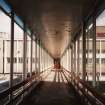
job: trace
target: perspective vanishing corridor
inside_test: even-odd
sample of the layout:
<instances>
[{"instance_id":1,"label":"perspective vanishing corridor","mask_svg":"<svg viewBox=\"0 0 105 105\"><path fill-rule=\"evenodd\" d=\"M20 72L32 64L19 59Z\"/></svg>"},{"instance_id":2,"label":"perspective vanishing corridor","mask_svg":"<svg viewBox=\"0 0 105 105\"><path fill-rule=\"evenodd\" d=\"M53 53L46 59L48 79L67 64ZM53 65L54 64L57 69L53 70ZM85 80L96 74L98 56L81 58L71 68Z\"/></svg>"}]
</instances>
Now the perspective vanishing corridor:
<instances>
[{"instance_id":1,"label":"perspective vanishing corridor","mask_svg":"<svg viewBox=\"0 0 105 105\"><path fill-rule=\"evenodd\" d=\"M41 88L37 88L37 86L28 97L24 100L23 101L20 105L31 105L29 104L34 105L82 105L82 104L79 99L79 97L71 83L67 81L70 81L70 78L67 76L69 75L66 71L62 70L63 71L51 71L47 78L46 77L45 81L41 81L43 82L38 86Z\"/></svg>"},{"instance_id":2,"label":"perspective vanishing corridor","mask_svg":"<svg viewBox=\"0 0 105 105\"><path fill-rule=\"evenodd\" d=\"M105 0L0 0L0 105L105 105Z\"/></svg>"}]
</instances>

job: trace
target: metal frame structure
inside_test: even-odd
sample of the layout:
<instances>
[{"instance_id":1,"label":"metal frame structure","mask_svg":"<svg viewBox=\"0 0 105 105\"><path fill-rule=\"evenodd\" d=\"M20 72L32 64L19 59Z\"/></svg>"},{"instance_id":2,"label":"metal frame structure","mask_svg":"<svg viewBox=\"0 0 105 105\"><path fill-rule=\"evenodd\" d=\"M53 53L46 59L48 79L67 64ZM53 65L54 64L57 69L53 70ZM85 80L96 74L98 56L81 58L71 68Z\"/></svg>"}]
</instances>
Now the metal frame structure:
<instances>
[{"instance_id":1,"label":"metal frame structure","mask_svg":"<svg viewBox=\"0 0 105 105\"><path fill-rule=\"evenodd\" d=\"M14 50L14 14L15 13L11 12L11 52L10 55L11 53L10 57L11 59L10 63L11 61L10 66L10 88L12 88L13 84L13 64ZM13 97L12 98L12 93L11 91L10 97L10 101L11 101Z\"/></svg>"},{"instance_id":2,"label":"metal frame structure","mask_svg":"<svg viewBox=\"0 0 105 105\"><path fill-rule=\"evenodd\" d=\"M25 80L26 76L26 68L27 58L26 60L27 52L27 35L25 30L24 32L24 35L23 44L24 42L23 46L24 44L23 49L23 80ZM26 28L25 24L24 27Z\"/></svg>"},{"instance_id":3,"label":"metal frame structure","mask_svg":"<svg viewBox=\"0 0 105 105\"><path fill-rule=\"evenodd\" d=\"M33 34L31 34L31 63L30 61L31 65L30 63L31 67L30 69L30 73L32 76L32 71L33 61L32 63L33 55Z\"/></svg>"}]
</instances>

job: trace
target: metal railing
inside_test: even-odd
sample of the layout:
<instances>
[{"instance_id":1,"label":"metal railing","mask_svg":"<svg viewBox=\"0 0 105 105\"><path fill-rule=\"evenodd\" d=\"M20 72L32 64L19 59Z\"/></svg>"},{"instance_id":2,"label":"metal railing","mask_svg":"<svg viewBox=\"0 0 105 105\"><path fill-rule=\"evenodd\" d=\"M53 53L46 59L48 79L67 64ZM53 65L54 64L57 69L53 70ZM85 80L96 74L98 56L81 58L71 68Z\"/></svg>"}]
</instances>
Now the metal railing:
<instances>
[{"instance_id":1,"label":"metal railing","mask_svg":"<svg viewBox=\"0 0 105 105\"><path fill-rule=\"evenodd\" d=\"M40 77L41 74L49 70L51 68L49 68L45 70L38 75L36 76L35 74L30 77L26 78L27 79L19 83L11 88L9 88L1 92L0 93L0 101L2 105L9 105L13 103L26 92L29 92L32 87L35 88L35 86L36 86L41 83L41 82L43 78ZM12 93L12 99L9 99L9 98ZM14 92L15 94L16 95L13 94Z\"/></svg>"},{"instance_id":2,"label":"metal railing","mask_svg":"<svg viewBox=\"0 0 105 105\"><path fill-rule=\"evenodd\" d=\"M96 88L94 88L86 83L86 82L82 80L78 77L76 77L73 73L71 77L72 79L72 83L75 88L79 94L81 98L81 102L82 101L88 105L105 105L105 96L97 91L94 89Z\"/></svg>"}]
</instances>

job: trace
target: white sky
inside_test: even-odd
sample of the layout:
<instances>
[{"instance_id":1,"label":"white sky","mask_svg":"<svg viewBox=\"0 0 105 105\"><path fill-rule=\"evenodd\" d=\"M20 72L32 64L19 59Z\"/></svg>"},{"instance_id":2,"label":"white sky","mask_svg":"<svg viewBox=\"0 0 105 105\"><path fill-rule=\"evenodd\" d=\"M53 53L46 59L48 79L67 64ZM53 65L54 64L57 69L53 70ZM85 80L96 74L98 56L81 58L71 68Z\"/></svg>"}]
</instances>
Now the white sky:
<instances>
[{"instance_id":1,"label":"white sky","mask_svg":"<svg viewBox=\"0 0 105 105\"><path fill-rule=\"evenodd\" d=\"M105 26L105 10L97 17L96 22L96 26Z\"/></svg>"},{"instance_id":2,"label":"white sky","mask_svg":"<svg viewBox=\"0 0 105 105\"><path fill-rule=\"evenodd\" d=\"M9 34L10 34L10 26L11 22L9 17L5 15L1 10L0 12L0 32L5 32ZM96 22L96 26L105 26L105 10L97 17ZM15 36L19 35L18 36L19 38L21 34L22 36L23 32L15 23Z\"/></svg>"},{"instance_id":3,"label":"white sky","mask_svg":"<svg viewBox=\"0 0 105 105\"><path fill-rule=\"evenodd\" d=\"M4 14L4 13L0 11L0 32L5 32L9 34L10 36L11 27L10 29L11 22L10 18ZM19 26L15 24L15 37L19 37L20 39L20 36L23 36L23 32L21 28L19 28Z\"/></svg>"}]
</instances>

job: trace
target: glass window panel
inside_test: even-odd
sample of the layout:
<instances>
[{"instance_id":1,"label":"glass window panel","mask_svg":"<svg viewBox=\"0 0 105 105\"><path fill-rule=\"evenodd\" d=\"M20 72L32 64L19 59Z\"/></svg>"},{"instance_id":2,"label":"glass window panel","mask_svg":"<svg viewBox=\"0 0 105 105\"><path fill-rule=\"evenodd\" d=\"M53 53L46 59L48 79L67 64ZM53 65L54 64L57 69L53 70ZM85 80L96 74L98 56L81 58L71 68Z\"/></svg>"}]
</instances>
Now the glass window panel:
<instances>
[{"instance_id":1,"label":"glass window panel","mask_svg":"<svg viewBox=\"0 0 105 105\"><path fill-rule=\"evenodd\" d=\"M27 56L26 69L28 74L30 75L31 62L31 40L30 36L27 35Z\"/></svg>"},{"instance_id":2,"label":"glass window panel","mask_svg":"<svg viewBox=\"0 0 105 105\"><path fill-rule=\"evenodd\" d=\"M10 76L10 42L11 36L10 32L11 28L10 26L11 24L11 20L7 15L3 13L4 12L0 10L0 92L1 92L6 89L9 88ZM0 100L0 104L4 104L5 101L6 103L6 101ZM6 99L8 102L9 98L8 96L3 99L7 98Z\"/></svg>"},{"instance_id":3,"label":"glass window panel","mask_svg":"<svg viewBox=\"0 0 105 105\"><path fill-rule=\"evenodd\" d=\"M15 85L22 81L23 79L23 61L22 63L23 55L23 31L15 22L14 25L14 59L13 64L14 62L13 68L14 66L13 73L13 82L14 80L13 85Z\"/></svg>"},{"instance_id":4,"label":"glass window panel","mask_svg":"<svg viewBox=\"0 0 105 105\"><path fill-rule=\"evenodd\" d=\"M86 36L86 79L87 81L91 81L92 83L93 77L92 78L93 71L93 26L92 19L90 19L87 23Z\"/></svg>"},{"instance_id":5,"label":"glass window panel","mask_svg":"<svg viewBox=\"0 0 105 105\"><path fill-rule=\"evenodd\" d=\"M79 39L79 70L80 78L82 78L82 69L83 71L82 64L82 49L83 51L82 47L83 49L82 40L82 34Z\"/></svg>"},{"instance_id":6,"label":"glass window panel","mask_svg":"<svg viewBox=\"0 0 105 105\"><path fill-rule=\"evenodd\" d=\"M97 77L96 75L98 85L99 85L98 88L99 86L98 91L99 91L103 93L105 93L105 86L100 85L104 82L102 81L105 81L105 10L97 17L96 22L96 59L100 59L99 60L98 64L96 61L97 65L96 63L96 67ZM98 82L99 80L100 82L99 84Z\"/></svg>"},{"instance_id":7,"label":"glass window panel","mask_svg":"<svg viewBox=\"0 0 105 105\"><path fill-rule=\"evenodd\" d=\"M32 64L32 71L35 72L35 66L36 60L35 56L36 52L35 53L36 47L35 49L36 45L35 41L31 42L33 43L32 47L33 45L32 52L33 50L32 55L32 59L33 57Z\"/></svg>"}]
</instances>

